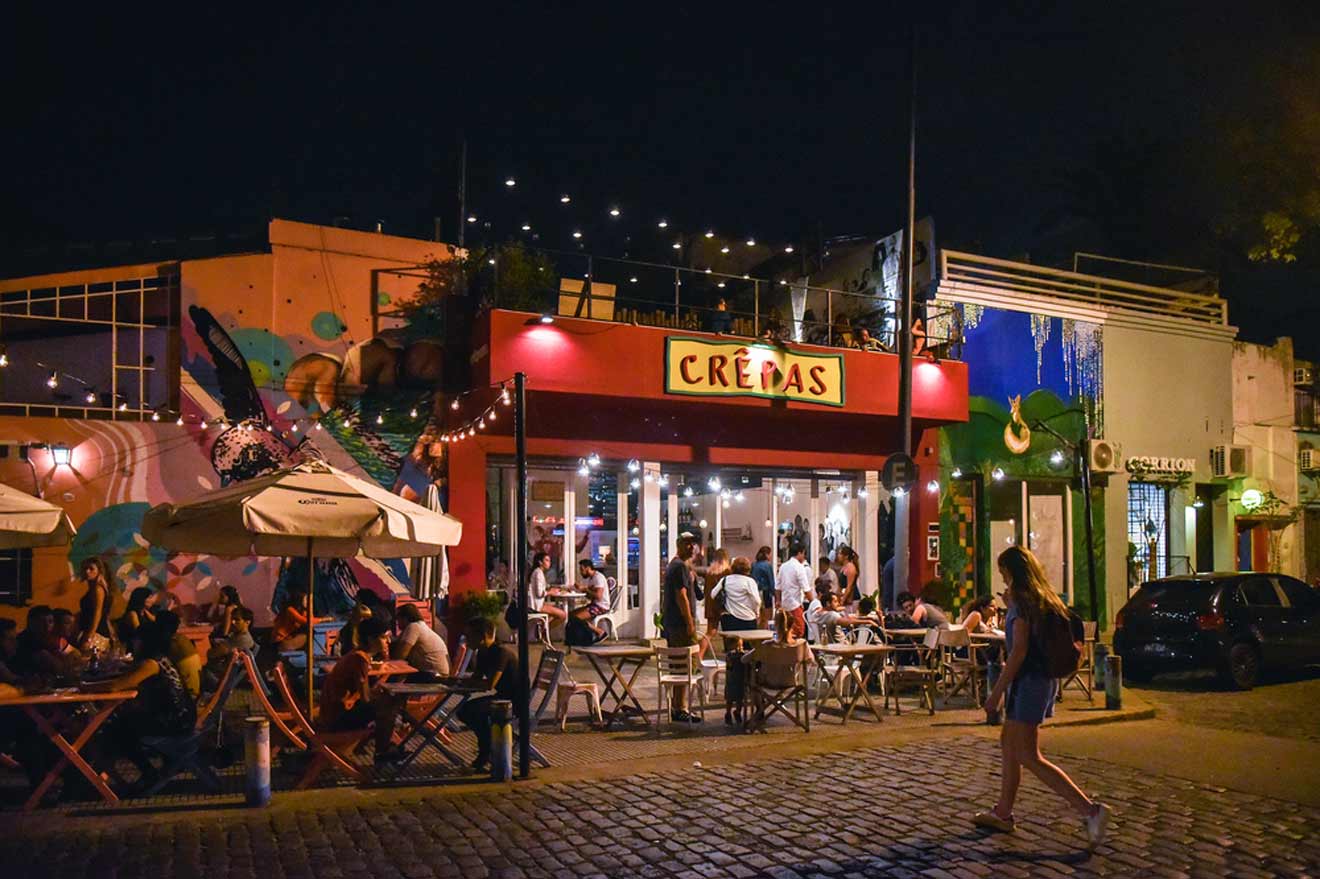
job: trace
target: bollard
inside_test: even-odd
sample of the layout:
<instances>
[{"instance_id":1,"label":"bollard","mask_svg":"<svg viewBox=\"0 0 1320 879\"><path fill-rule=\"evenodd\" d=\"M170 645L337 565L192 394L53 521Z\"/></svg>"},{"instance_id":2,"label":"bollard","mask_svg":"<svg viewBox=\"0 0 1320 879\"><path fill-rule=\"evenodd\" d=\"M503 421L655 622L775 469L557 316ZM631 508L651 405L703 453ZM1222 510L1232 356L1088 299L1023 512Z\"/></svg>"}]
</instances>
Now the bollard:
<instances>
[{"instance_id":1,"label":"bollard","mask_svg":"<svg viewBox=\"0 0 1320 879\"><path fill-rule=\"evenodd\" d=\"M491 779L499 781L510 781L512 777L513 737L512 704L507 700L496 700L491 703Z\"/></svg>"},{"instance_id":2,"label":"bollard","mask_svg":"<svg viewBox=\"0 0 1320 879\"><path fill-rule=\"evenodd\" d=\"M1101 690L1105 689L1106 673L1106 662L1108 654L1108 646L1102 643L1096 643L1093 647L1093 690Z\"/></svg>"},{"instance_id":3,"label":"bollard","mask_svg":"<svg viewBox=\"0 0 1320 879\"><path fill-rule=\"evenodd\" d=\"M1122 657L1115 654L1106 657L1105 685L1105 706L1107 710L1120 710L1122 706Z\"/></svg>"},{"instance_id":4,"label":"bollard","mask_svg":"<svg viewBox=\"0 0 1320 879\"><path fill-rule=\"evenodd\" d=\"M1002 671L1002 665L998 662L990 662L987 666L987 694L993 689ZM996 726L1000 725L1002 721L1002 708L993 712L987 711L987 725Z\"/></svg>"},{"instance_id":5,"label":"bollard","mask_svg":"<svg viewBox=\"0 0 1320 879\"><path fill-rule=\"evenodd\" d=\"M263 806L268 804L271 798L270 769L270 744L269 721L264 716L246 717L245 726L245 749L246 771L245 794L246 803L250 806Z\"/></svg>"}]
</instances>

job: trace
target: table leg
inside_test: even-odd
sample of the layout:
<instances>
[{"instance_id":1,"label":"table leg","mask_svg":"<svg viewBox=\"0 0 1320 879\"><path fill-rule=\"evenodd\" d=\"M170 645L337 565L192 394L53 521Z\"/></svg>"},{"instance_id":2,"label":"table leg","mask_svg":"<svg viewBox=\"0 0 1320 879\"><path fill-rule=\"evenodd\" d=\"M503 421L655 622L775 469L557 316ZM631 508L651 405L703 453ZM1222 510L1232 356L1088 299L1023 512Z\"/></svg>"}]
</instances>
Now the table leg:
<instances>
[{"instance_id":1,"label":"table leg","mask_svg":"<svg viewBox=\"0 0 1320 879\"><path fill-rule=\"evenodd\" d=\"M622 682L617 669L613 664L607 662L604 669L599 658L587 653L588 660L596 674L602 681L604 685L604 690L602 694L602 712L606 717L606 725L607 729L613 722L614 716L623 700L623 694L616 693L614 687L615 680ZM609 669L608 674L605 669Z\"/></svg>"},{"instance_id":2,"label":"table leg","mask_svg":"<svg viewBox=\"0 0 1320 879\"><path fill-rule=\"evenodd\" d=\"M395 766L394 777L396 777L406 768L429 746L433 746L454 765L463 766L463 760L438 739L449 719L454 716L470 696L465 693L453 710L445 714L441 721L431 727L417 747ZM439 699L430 711L415 726L405 741L419 730L430 725L430 721L442 710L454 694L448 693Z\"/></svg>"},{"instance_id":3,"label":"table leg","mask_svg":"<svg viewBox=\"0 0 1320 879\"><path fill-rule=\"evenodd\" d=\"M870 678L874 675L874 665L868 670L863 674L856 670L852 670L852 675L858 686L859 694L854 696L851 704L845 716L845 720L852 712L859 701L864 700L879 723L883 721L882 715L869 696L868 687Z\"/></svg>"},{"instance_id":4,"label":"table leg","mask_svg":"<svg viewBox=\"0 0 1320 879\"><path fill-rule=\"evenodd\" d=\"M632 704L631 708L644 720L649 724L649 714L640 702L632 687L636 677L647 664L645 660L636 660L632 674L625 680L620 676L620 682ZM622 670L622 666L629 660L625 656L620 663L620 673ZM626 715L630 707L623 706Z\"/></svg>"},{"instance_id":5,"label":"table leg","mask_svg":"<svg viewBox=\"0 0 1320 879\"><path fill-rule=\"evenodd\" d=\"M63 754L24 804L24 811L30 811L36 808L45 794L67 765L72 765L82 773L100 794L104 801L110 803L118 802L118 797L101 776L78 754L100 726L118 706L119 702L109 702L96 711L72 744L32 705L24 706L24 710L38 727Z\"/></svg>"},{"instance_id":6,"label":"table leg","mask_svg":"<svg viewBox=\"0 0 1320 879\"><path fill-rule=\"evenodd\" d=\"M814 719L819 719L822 711L827 707L831 698L843 709L842 694L842 686L843 663L841 662L832 678L829 678L829 685L823 697L818 697ZM822 683L827 676L827 669L821 664Z\"/></svg>"}]
</instances>

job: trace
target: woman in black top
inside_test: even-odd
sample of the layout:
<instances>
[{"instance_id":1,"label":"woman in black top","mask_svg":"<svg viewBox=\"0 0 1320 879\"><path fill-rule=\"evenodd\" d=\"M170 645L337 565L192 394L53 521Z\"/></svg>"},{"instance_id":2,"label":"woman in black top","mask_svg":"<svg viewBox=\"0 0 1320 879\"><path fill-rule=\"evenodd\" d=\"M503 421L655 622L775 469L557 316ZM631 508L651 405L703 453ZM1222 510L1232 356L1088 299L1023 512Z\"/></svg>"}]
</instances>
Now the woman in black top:
<instances>
[{"instance_id":1,"label":"woman in black top","mask_svg":"<svg viewBox=\"0 0 1320 879\"><path fill-rule=\"evenodd\" d=\"M86 654L93 646L104 653L111 647L113 636L110 620L112 598L105 564L98 558L92 557L83 561L81 568L82 576L87 585L86 591L80 600L78 648Z\"/></svg>"}]
</instances>

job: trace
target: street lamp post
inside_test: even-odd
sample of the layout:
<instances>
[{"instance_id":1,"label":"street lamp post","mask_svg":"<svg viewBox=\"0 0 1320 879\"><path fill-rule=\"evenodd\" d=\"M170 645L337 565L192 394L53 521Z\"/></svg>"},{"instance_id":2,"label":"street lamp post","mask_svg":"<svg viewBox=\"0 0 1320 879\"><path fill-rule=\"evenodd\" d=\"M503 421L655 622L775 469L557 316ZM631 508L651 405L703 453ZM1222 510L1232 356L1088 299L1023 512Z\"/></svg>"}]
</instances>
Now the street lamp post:
<instances>
[{"instance_id":1,"label":"street lamp post","mask_svg":"<svg viewBox=\"0 0 1320 879\"><path fill-rule=\"evenodd\" d=\"M1086 456L1086 443L1084 438L1081 442L1074 442L1044 422L1038 421L1030 426L1032 430L1042 430L1051 435L1072 452L1076 463L1079 467L1084 509L1087 570L1089 585L1090 616L1093 621L1099 622L1098 589L1095 560L1095 548L1093 528L1093 510L1089 461Z\"/></svg>"}]
</instances>

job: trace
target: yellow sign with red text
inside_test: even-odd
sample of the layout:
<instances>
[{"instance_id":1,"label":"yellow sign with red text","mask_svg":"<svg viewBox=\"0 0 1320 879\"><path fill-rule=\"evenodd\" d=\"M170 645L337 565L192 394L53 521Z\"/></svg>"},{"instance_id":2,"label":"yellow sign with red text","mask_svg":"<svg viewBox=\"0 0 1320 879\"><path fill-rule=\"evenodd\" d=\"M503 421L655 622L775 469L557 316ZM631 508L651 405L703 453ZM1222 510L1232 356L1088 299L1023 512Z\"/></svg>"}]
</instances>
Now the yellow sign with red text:
<instances>
[{"instance_id":1,"label":"yellow sign with red text","mask_svg":"<svg viewBox=\"0 0 1320 879\"><path fill-rule=\"evenodd\" d=\"M845 401L845 385L842 355L795 352L771 345L734 342L715 342L691 338L671 337L666 339L665 392L672 394L707 396L747 396L790 400L842 407Z\"/></svg>"}]
</instances>

